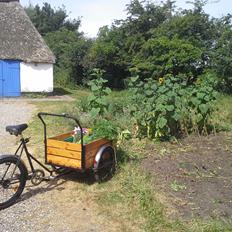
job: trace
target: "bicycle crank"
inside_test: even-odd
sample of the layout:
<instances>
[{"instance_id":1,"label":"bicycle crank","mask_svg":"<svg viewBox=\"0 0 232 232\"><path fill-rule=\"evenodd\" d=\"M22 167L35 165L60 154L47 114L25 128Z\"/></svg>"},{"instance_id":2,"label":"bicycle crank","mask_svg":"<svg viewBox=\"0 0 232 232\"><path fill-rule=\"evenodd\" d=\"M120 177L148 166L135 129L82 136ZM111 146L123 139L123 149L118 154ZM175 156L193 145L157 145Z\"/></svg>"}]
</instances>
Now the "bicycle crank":
<instances>
[{"instance_id":1,"label":"bicycle crank","mask_svg":"<svg viewBox=\"0 0 232 232\"><path fill-rule=\"evenodd\" d=\"M42 170L38 170L40 169L36 170L35 170L32 175L31 178L31 183L35 186L39 185L44 179L45 175L44 171Z\"/></svg>"}]
</instances>

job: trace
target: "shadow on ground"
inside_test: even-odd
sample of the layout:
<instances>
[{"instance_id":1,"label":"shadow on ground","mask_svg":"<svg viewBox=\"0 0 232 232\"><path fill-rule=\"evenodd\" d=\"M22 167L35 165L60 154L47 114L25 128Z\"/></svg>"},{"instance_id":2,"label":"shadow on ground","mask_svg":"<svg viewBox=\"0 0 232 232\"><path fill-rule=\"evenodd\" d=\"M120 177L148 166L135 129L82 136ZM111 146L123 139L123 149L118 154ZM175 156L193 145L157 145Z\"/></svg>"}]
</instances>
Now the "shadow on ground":
<instances>
[{"instance_id":1,"label":"shadow on ground","mask_svg":"<svg viewBox=\"0 0 232 232\"><path fill-rule=\"evenodd\" d=\"M92 173L85 173L71 172L56 179L42 182L39 186L33 186L30 181L27 182L26 189L29 190L22 194L20 201L25 201L31 198L32 197L36 197L34 196L42 194L55 190L61 191L65 190L65 183L69 182L75 182L80 184L91 185L95 183L95 181L94 177Z\"/></svg>"},{"instance_id":2,"label":"shadow on ground","mask_svg":"<svg viewBox=\"0 0 232 232\"><path fill-rule=\"evenodd\" d=\"M53 92L48 93L44 92L36 92L32 93L28 92L28 93L26 92L22 94L23 97L30 98L43 98L50 97L59 96L57 97L62 96L69 95L72 93L67 90L63 88L59 87L55 87L53 91Z\"/></svg>"}]
</instances>

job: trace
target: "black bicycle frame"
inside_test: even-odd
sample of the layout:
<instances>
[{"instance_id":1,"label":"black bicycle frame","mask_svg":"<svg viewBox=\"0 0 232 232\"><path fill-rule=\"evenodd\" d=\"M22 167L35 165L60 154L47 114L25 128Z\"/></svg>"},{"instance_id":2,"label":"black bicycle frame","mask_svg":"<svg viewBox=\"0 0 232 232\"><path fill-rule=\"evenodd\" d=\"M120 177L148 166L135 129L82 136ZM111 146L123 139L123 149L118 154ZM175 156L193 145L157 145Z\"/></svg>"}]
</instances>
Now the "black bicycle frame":
<instances>
[{"instance_id":1,"label":"black bicycle frame","mask_svg":"<svg viewBox=\"0 0 232 232\"><path fill-rule=\"evenodd\" d=\"M25 145L29 142L29 138L23 139L25 138L21 138L21 142L17 149L15 153L16 156L20 150L20 152L18 156L21 160L21 158L24 150L25 152L27 157L32 173L36 172L35 171L35 168L34 168L32 160L34 161L40 166L44 169L51 174L52 174L53 171L49 169L35 158L32 154L30 154L27 148L27 145Z\"/></svg>"}]
</instances>

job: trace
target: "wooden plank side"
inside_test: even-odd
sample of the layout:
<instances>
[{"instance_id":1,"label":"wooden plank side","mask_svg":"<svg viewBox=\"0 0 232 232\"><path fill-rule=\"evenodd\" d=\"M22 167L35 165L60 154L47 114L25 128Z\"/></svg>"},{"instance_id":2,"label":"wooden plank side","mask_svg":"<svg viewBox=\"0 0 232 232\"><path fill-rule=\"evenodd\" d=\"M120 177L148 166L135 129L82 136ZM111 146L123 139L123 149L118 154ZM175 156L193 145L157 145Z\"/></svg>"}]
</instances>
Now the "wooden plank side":
<instances>
[{"instance_id":1,"label":"wooden plank side","mask_svg":"<svg viewBox=\"0 0 232 232\"><path fill-rule=\"evenodd\" d=\"M81 169L81 161L79 160L57 156L51 155L53 154L48 154L47 159L48 163L55 165L62 166L70 168L74 168Z\"/></svg>"},{"instance_id":2,"label":"wooden plank side","mask_svg":"<svg viewBox=\"0 0 232 232\"><path fill-rule=\"evenodd\" d=\"M70 143L68 142L60 141L51 139L47 139L47 145L48 147L52 147L62 149L74 151L78 151L80 152L82 151L81 144Z\"/></svg>"},{"instance_id":3,"label":"wooden plank side","mask_svg":"<svg viewBox=\"0 0 232 232\"><path fill-rule=\"evenodd\" d=\"M95 156L90 157L88 160L87 158L85 165L87 170L88 169L93 168L94 164L94 162Z\"/></svg>"},{"instance_id":4,"label":"wooden plank side","mask_svg":"<svg viewBox=\"0 0 232 232\"><path fill-rule=\"evenodd\" d=\"M47 149L47 153L52 154L58 156L69 158L80 160L81 160L81 151L74 151L61 149L52 147L48 147Z\"/></svg>"},{"instance_id":5,"label":"wooden plank side","mask_svg":"<svg viewBox=\"0 0 232 232\"><path fill-rule=\"evenodd\" d=\"M87 153L92 150L96 150L94 149L99 148L102 146L106 144L112 144L109 140L105 139L100 139L95 141L94 141L86 145L85 144L86 153Z\"/></svg>"},{"instance_id":6,"label":"wooden plank side","mask_svg":"<svg viewBox=\"0 0 232 232\"><path fill-rule=\"evenodd\" d=\"M97 153L101 146L106 145L106 144L110 146L111 145L113 144L108 140L104 139L100 139L102 140L98 140L91 143L86 146L86 151L85 164L87 169L93 167L95 157Z\"/></svg>"}]
</instances>

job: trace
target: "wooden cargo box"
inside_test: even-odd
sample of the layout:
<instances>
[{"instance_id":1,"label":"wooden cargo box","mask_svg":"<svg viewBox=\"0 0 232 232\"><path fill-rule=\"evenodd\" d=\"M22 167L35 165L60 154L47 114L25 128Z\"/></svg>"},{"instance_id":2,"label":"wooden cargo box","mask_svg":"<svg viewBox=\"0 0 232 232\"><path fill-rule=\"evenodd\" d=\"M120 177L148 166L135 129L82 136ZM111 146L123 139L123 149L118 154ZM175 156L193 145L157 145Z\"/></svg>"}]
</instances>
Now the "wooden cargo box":
<instances>
[{"instance_id":1,"label":"wooden cargo box","mask_svg":"<svg viewBox=\"0 0 232 232\"><path fill-rule=\"evenodd\" d=\"M101 139L94 141L90 142L90 143L83 146L83 151L81 144L79 144L63 141L66 139L72 136L73 132L71 132L64 134L60 135L47 139L47 163L52 165L65 167L69 168L80 169L90 169L93 167L94 163L94 159L100 147L106 144L112 145L112 142L106 139ZM82 159L84 159L84 162L82 162Z\"/></svg>"}]
</instances>

